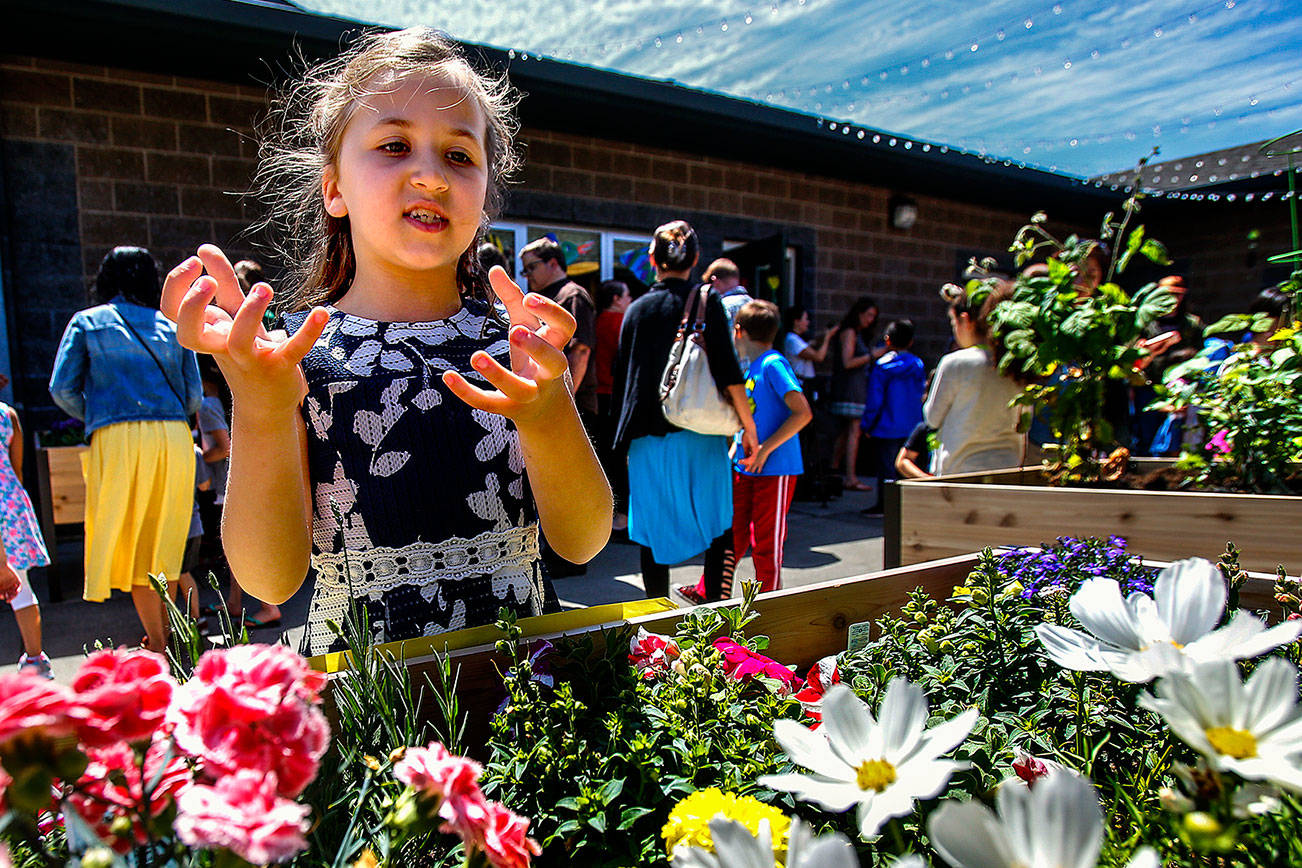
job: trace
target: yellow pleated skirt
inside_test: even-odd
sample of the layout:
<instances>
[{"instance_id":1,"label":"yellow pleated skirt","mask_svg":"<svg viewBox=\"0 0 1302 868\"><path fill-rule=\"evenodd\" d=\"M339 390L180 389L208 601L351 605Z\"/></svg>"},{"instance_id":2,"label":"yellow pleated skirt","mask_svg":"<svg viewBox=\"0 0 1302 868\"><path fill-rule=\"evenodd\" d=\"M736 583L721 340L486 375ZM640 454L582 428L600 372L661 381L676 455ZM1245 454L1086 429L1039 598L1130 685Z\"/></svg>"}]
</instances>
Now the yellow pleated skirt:
<instances>
[{"instance_id":1,"label":"yellow pleated skirt","mask_svg":"<svg viewBox=\"0 0 1302 868\"><path fill-rule=\"evenodd\" d=\"M96 602L108 599L111 590L130 591L133 587L149 585L149 574L162 574L174 582L180 572L193 506L196 461L191 433L184 421L133 421L112 424L94 431L85 459L86 497L85 536L85 600Z\"/></svg>"}]
</instances>

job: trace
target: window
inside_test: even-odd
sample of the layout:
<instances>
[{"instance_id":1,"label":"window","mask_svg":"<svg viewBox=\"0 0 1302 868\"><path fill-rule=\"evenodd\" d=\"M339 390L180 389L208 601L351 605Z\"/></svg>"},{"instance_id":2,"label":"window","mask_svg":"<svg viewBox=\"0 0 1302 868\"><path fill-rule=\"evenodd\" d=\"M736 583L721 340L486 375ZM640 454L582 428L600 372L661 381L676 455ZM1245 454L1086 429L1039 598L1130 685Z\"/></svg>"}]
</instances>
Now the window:
<instances>
[{"instance_id":1,"label":"window","mask_svg":"<svg viewBox=\"0 0 1302 868\"><path fill-rule=\"evenodd\" d=\"M571 278L594 294L599 282L610 279L634 280L649 285L654 279L647 254L650 237L616 231L537 223L496 222L492 226L487 237L511 262L515 279L523 286L526 278L520 269L518 251L531 241L549 234L561 245L566 257L568 274Z\"/></svg>"}]
</instances>

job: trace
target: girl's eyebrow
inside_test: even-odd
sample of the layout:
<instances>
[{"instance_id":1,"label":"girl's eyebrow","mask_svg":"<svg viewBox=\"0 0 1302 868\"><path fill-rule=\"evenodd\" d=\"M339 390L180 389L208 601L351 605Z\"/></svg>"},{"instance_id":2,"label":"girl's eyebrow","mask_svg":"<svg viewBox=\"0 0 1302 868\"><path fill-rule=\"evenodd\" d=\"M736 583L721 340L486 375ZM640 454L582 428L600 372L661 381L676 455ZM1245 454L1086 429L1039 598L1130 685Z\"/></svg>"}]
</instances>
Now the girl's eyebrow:
<instances>
[{"instance_id":1,"label":"girl's eyebrow","mask_svg":"<svg viewBox=\"0 0 1302 868\"><path fill-rule=\"evenodd\" d=\"M413 127L412 121L398 116L380 118L376 123L375 127L392 126L405 129ZM448 131L450 135L454 137L470 139L476 143L480 142L482 138L481 134L462 127L455 127Z\"/></svg>"}]
</instances>

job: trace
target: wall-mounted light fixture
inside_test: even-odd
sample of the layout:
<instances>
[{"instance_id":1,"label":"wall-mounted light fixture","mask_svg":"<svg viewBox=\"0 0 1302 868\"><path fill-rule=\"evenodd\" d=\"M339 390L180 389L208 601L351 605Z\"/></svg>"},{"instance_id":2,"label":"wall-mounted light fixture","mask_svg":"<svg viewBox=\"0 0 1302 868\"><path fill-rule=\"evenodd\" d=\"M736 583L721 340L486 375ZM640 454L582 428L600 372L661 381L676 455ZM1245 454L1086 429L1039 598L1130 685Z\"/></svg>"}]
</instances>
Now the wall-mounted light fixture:
<instances>
[{"instance_id":1,"label":"wall-mounted light fixture","mask_svg":"<svg viewBox=\"0 0 1302 868\"><path fill-rule=\"evenodd\" d=\"M918 206L915 200L907 196L898 194L891 197L888 203L888 211L890 226L895 229L904 231L910 229L916 224L918 217Z\"/></svg>"}]
</instances>

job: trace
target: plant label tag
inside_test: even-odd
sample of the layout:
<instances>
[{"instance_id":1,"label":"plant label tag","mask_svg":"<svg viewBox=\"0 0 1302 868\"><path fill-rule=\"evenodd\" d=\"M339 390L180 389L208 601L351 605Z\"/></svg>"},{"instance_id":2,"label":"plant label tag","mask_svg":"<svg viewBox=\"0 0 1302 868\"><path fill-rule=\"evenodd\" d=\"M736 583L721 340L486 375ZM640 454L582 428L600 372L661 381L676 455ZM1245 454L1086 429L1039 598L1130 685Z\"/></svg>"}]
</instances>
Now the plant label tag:
<instances>
[{"instance_id":1,"label":"plant label tag","mask_svg":"<svg viewBox=\"0 0 1302 868\"><path fill-rule=\"evenodd\" d=\"M854 652L862 649L869 643L870 639L871 622L866 621L850 624L848 630L847 651Z\"/></svg>"}]
</instances>

